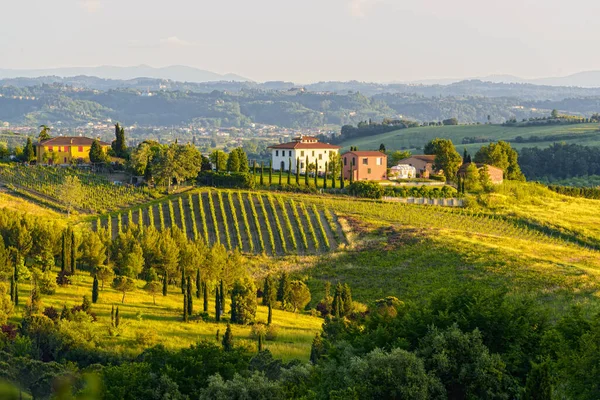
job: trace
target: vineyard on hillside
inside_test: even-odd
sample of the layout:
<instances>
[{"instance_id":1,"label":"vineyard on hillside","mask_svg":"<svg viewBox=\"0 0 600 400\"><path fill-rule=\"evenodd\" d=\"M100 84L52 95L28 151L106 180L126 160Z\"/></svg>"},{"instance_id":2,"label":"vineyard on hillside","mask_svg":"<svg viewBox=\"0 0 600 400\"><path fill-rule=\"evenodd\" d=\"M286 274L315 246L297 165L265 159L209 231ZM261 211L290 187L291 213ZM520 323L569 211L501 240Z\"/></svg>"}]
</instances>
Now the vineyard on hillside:
<instances>
[{"instance_id":1,"label":"vineyard on hillside","mask_svg":"<svg viewBox=\"0 0 600 400\"><path fill-rule=\"evenodd\" d=\"M14 186L22 192L38 199L47 200L62 205L60 193L61 187L67 176L76 176L80 181L83 192L81 203L75 204L75 208L85 212L103 212L115 210L121 207L134 205L148 201L151 197L149 192L145 189L114 185L103 176L73 168L38 166L26 166L14 164L15 165L0 165L0 182Z\"/></svg>"},{"instance_id":2,"label":"vineyard on hillside","mask_svg":"<svg viewBox=\"0 0 600 400\"><path fill-rule=\"evenodd\" d=\"M228 249L237 249L249 253L264 253L270 255L301 254L315 254L331 251L348 242L336 215L326 208L306 205L289 197L270 193L211 190L190 193L171 199L107 217L98 218L94 225L109 229L114 237L131 225L152 226L159 230L175 226L184 231L190 239L201 239L210 244L222 244Z\"/></svg>"}]
</instances>

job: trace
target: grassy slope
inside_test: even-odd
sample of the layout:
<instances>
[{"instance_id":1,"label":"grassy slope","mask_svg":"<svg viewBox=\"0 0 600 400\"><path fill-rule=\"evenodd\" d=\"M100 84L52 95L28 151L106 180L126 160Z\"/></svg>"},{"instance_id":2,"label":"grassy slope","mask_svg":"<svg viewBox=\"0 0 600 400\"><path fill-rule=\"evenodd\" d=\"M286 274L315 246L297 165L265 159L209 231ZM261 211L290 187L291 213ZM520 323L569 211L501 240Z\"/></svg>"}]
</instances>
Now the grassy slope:
<instances>
[{"instance_id":1,"label":"grassy slope","mask_svg":"<svg viewBox=\"0 0 600 400\"><path fill-rule=\"evenodd\" d=\"M156 305L153 304L152 297L143 290L143 281L138 281L138 290L126 295L125 303L121 304L121 294L106 286L100 294L98 303L93 305L92 310L98 317L98 328L101 332L99 348L130 354L136 354L142 351L144 347L136 342L136 332L156 332L156 343L161 343L169 348L178 348L187 346L199 340L214 340L218 329L223 336L226 328L226 323L194 321L187 323L182 322L182 306L183 296L179 287L170 286L168 296L163 298L162 293L156 296ZM278 329L278 338L274 341L267 341L265 345L274 355L285 360L296 359L308 360L311 344L315 334L320 330L323 319L274 309L273 314L273 323ZM80 305L85 294L91 298L92 279L86 272L80 272L73 279L73 284L67 287L59 287L55 295L42 295L43 307L53 306L60 312L64 304L68 306ZM231 325L236 343L240 345L245 344L255 349L257 340L250 338L250 326ZM108 333L112 305L119 306L122 328L119 336L111 337ZM268 311L266 307L258 305L257 320L266 323ZM19 285L23 305L30 289L28 283ZM209 298L209 315L214 320L214 292ZM194 313L202 311L202 299L194 298ZM19 308L19 315L24 310L22 304ZM225 311L229 312L229 300ZM17 322L19 318L12 318Z\"/></svg>"},{"instance_id":2,"label":"grassy slope","mask_svg":"<svg viewBox=\"0 0 600 400\"><path fill-rule=\"evenodd\" d=\"M572 232L596 244L600 240L599 217L593 210L598 210L599 201L569 198L544 191L548 198L524 199L506 202L495 210L495 220L483 215L491 210L480 210L481 215L475 216L442 210L435 207L409 206L386 203L375 204L369 201L353 202L316 198L312 201L326 204L341 215L351 220L356 232L364 232L364 239L347 252L324 257L308 271L314 300L322 297L323 280L348 282L352 286L355 300L367 302L390 295L417 301L422 300L435 290L454 286L462 283L492 286L506 285L513 291L532 295L555 310L563 310L573 301L591 302L593 309L600 308L596 299L600 283L600 252L556 238L518 224L521 214L539 225ZM500 221L499 216L507 218L508 222Z\"/></svg>"},{"instance_id":3,"label":"grassy slope","mask_svg":"<svg viewBox=\"0 0 600 400\"><path fill-rule=\"evenodd\" d=\"M463 147L473 154L484 144L480 143L461 145L463 137L486 137L496 140L508 140L520 136L527 138L531 136L541 136L571 134L583 134L598 133L593 137L586 137L579 139L572 139L565 141L569 143L593 146L600 146L600 131L597 124L578 124L570 125L543 127L528 127L524 128L512 127L506 127L499 125L479 125L420 127L400 130L362 138L349 140L340 144L344 150L348 150L350 146L357 146L362 150L378 149L381 143L385 144L387 150L398 150L402 148L408 149L417 154L416 147L422 148L429 141L437 137L451 139L462 154ZM524 147L547 147L554 142L536 142L534 143L510 143L514 147L518 149Z\"/></svg>"}]
</instances>

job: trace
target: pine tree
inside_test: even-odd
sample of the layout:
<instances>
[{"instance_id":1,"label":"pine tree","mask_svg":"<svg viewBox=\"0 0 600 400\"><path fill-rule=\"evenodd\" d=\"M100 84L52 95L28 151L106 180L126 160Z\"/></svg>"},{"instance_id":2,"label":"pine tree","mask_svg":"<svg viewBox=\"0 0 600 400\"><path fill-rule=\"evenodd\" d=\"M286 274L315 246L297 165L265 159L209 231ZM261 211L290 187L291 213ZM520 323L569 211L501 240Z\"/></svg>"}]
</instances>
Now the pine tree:
<instances>
[{"instance_id":1,"label":"pine tree","mask_svg":"<svg viewBox=\"0 0 600 400\"><path fill-rule=\"evenodd\" d=\"M111 314L111 326L114 327L115 325L115 309L114 305L112 305ZM66 304L65 307L63 311L67 310L66 309ZM62 320L62 317L61 318Z\"/></svg>"},{"instance_id":2,"label":"pine tree","mask_svg":"<svg viewBox=\"0 0 600 400\"><path fill-rule=\"evenodd\" d=\"M199 300L201 296L202 287L201 284L201 279L200 270L198 267L196 277L196 296Z\"/></svg>"},{"instance_id":3,"label":"pine tree","mask_svg":"<svg viewBox=\"0 0 600 400\"><path fill-rule=\"evenodd\" d=\"M70 257L71 273L75 275L76 269L77 260L76 257L76 246L75 235L73 230L71 230L71 238L70 248L71 252Z\"/></svg>"},{"instance_id":4,"label":"pine tree","mask_svg":"<svg viewBox=\"0 0 600 400\"><path fill-rule=\"evenodd\" d=\"M186 283L185 276L185 271L182 267L181 272L181 291L183 295L185 292L185 287Z\"/></svg>"},{"instance_id":5,"label":"pine tree","mask_svg":"<svg viewBox=\"0 0 600 400\"><path fill-rule=\"evenodd\" d=\"M296 162L296 174L295 179L296 177L296 185L299 185L300 177L300 161L299 157L297 157Z\"/></svg>"},{"instance_id":6,"label":"pine tree","mask_svg":"<svg viewBox=\"0 0 600 400\"><path fill-rule=\"evenodd\" d=\"M325 347L322 338L319 333L317 333L314 338L311 346L310 361L312 364L316 364L320 358L325 352Z\"/></svg>"},{"instance_id":7,"label":"pine tree","mask_svg":"<svg viewBox=\"0 0 600 400\"><path fill-rule=\"evenodd\" d=\"M83 311L87 313L88 312L91 310L91 304L89 297L86 295L84 295L83 298L82 305L81 307Z\"/></svg>"},{"instance_id":8,"label":"pine tree","mask_svg":"<svg viewBox=\"0 0 600 400\"><path fill-rule=\"evenodd\" d=\"M95 303L97 302L99 294L99 283L96 275L94 275L93 285L92 290L92 302Z\"/></svg>"},{"instance_id":9,"label":"pine tree","mask_svg":"<svg viewBox=\"0 0 600 400\"><path fill-rule=\"evenodd\" d=\"M120 319L119 308L117 305L115 313L115 327L117 327L118 328L120 324Z\"/></svg>"},{"instance_id":10,"label":"pine tree","mask_svg":"<svg viewBox=\"0 0 600 400\"><path fill-rule=\"evenodd\" d=\"M233 336L230 324L227 324L227 326L225 334L224 334L222 343L224 351L229 351L233 350L234 345Z\"/></svg>"},{"instance_id":11,"label":"pine tree","mask_svg":"<svg viewBox=\"0 0 600 400\"><path fill-rule=\"evenodd\" d=\"M187 279L187 288L186 293L187 291L188 314L193 317L193 296L191 279L189 276Z\"/></svg>"},{"instance_id":12,"label":"pine tree","mask_svg":"<svg viewBox=\"0 0 600 400\"><path fill-rule=\"evenodd\" d=\"M168 275L166 271L165 271L163 279L163 286L162 293L163 291L163 296L167 296L168 292Z\"/></svg>"},{"instance_id":13,"label":"pine tree","mask_svg":"<svg viewBox=\"0 0 600 400\"><path fill-rule=\"evenodd\" d=\"M215 319L218 323L220 321L221 311L221 307L219 303L220 303L219 289L217 286L215 296Z\"/></svg>"},{"instance_id":14,"label":"pine tree","mask_svg":"<svg viewBox=\"0 0 600 400\"><path fill-rule=\"evenodd\" d=\"M327 189L328 171L328 162L325 162L325 166L323 184L323 189Z\"/></svg>"},{"instance_id":15,"label":"pine tree","mask_svg":"<svg viewBox=\"0 0 600 400\"><path fill-rule=\"evenodd\" d=\"M268 307L268 319L267 324L270 325L271 325L272 321L272 306L271 302L269 302Z\"/></svg>"},{"instance_id":16,"label":"pine tree","mask_svg":"<svg viewBox=\"0 0 600 400\"><path fill-rule=\"evenodd\" d=\"M203 284L203 306L203 310L204 312L208 312L208 289L207 284L205 281Z\"/></svg>"}]
</instances>

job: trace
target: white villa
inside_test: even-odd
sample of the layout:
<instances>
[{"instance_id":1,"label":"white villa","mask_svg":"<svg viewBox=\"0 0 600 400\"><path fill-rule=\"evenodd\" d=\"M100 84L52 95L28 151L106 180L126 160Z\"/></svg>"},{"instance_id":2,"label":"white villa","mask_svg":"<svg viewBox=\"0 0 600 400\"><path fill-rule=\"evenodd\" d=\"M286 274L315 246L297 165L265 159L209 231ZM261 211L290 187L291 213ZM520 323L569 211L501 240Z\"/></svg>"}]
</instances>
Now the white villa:
<instances>
[{"instance_id":1,"label":"white villa","mask_svg":"<svg viewBox=\"0 0 600 400\"><path fill-rule=\"evenodd\" d=\"M416 177L416 167L406 164L399 164L390 168L389 179L407 179Z\"/></svg>"},{"instance_id":2,"label":"white villa","mask_svg":"<svg viewBox=\"0 0 600 400\"><path fill-rule=\"evenodd\" d=\"M324 171L325 167L325 163L329 161L330 155L339 153L340 146L333 145L319 142L316 137L304 136L294 138L292 142L269 146L272 152L272 166L274 170L279 170L286 171L291 168L292 173L296 173L296 165L298 158L300 165L300 172L304 173L306 169L307 156L308 158L308 164L313 164L317 165L319 171Z\"/></svg>"}]
</instances>

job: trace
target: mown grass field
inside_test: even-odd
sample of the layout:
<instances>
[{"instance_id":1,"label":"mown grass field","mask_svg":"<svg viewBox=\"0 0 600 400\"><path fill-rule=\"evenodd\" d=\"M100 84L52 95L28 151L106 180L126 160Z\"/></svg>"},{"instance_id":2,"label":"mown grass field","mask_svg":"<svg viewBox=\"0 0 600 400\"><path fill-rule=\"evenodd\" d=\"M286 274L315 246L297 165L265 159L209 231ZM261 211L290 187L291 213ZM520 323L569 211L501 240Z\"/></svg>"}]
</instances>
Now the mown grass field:
<instances>
[{"instance_id":1,"label":"mown grass field","mask_svg":"<svg viewBox=\"0 0 600 400\"><path fill-rule=\"evenodd\" d=\"M223 315L221 323L214 322L214 292L209 298L208 312L212 322L205 322L194 317L187 323L182 322L183 296L179 287L170 286L168 296L164 297L161 293L156 296L156 305L153 304L152 296L143 290L144 281L137 281L137 290L126 294L125 303L121 304L122 294L105 285L104 290L100 292L98 303L92 305L92 312L97 315L98 321L94 324L99 340L97 346L101 349L134 356L150 345L161 344L170 349L186 347L200 340L216 341L217 330L223 335L225 331L228 314ZM273 323L276 327L278 337L273 341L265 341L265 347L277 357L287 360L295 359L308 360L312 341L316 333L320 331L323 319L304 314L289 312L273 309ZM72 279L72 285L58 288L55 295L42 295L42 307L54 307L60 313L64 305L70 306L81 305L84 294L91 299L92 279L87 272L78 272ZM251 336L251 327L232 324L232 328L236 345L246 345L252 351L256 350L257 342ZM114 336L109 334L111 309L113 305L119 308L122 323ZM25 300L29 295L30 287L27 282L19 286L19 295L22 301L17 314L13 318L14 322L18 322L23 311ZM266 323L268 308L259 304L255 320ZM194 297L194 315L201 313L203 301ZM140 343L137 337L145 333L148 341ZM226 299L225 313L229 313L229 300Z\"/></svg>"},{"instance_id":2,"label":"mown grass field","mask_svg":"<svg viewBox=\"0 0 600 400\"><path fill-rule=\"evenodd\" d=\"M346 243L345 237L336 215L325 207L308 207L301 201L295 200L288 195L265 192L255 192L224 190L208 190L202 189L193 191L161 201L153 202L125 211L101 217L93 221L94 228L100 225L111 230L114 238L129 225L153 226L160 230L176 226L187 234L190 239L201 239L210 244L222 243L228 250L237 249L245 253L276 255L295 254L299 255L314 254L335 250Z\"/></svg>"},{"instance_id":3,"label":"mown grass field","mask_svg":"<svg viewBox=\"0 0 600 400\"><path fill-rule=\"evenodd\" d=\"M435 138L444 138L451 139L461 154L465 148L473 155L484 143L461 144L464 137L483 137L488 138L492 141L509 140L513 148L519 149L525 147L546 147L556 142L564 141L570 144L577 144L591 146L600 146L600 130L597 123L580 124L556 126L516 127L507 127L499 125L468 125L419 127L399 130L377 135L353 139L338 144L343 147L342 151L348 150L350 146L357 146L361 150L377 150L382 142L388 150L396 150L405 149L417 154L421 152L426 143ZM529 143L519 143L512 141L519 136L526 138L533 136L544 137L544 136L564 135L564 138L557 140L533 142Z\"/></svg>"}]
</instances>

